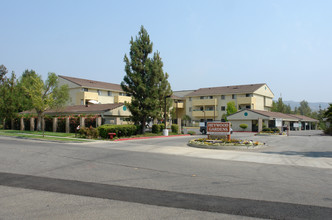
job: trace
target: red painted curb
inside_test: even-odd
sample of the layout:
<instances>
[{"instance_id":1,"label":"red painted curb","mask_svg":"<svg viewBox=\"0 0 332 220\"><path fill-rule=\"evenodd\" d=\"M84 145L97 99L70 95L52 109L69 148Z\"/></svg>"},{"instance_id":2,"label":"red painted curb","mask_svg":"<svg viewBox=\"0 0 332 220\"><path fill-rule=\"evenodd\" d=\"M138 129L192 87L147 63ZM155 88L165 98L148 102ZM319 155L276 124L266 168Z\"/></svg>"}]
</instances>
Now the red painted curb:
<instances>
[{"instance_id":1,"label":"red painted curb","mask_svg":"<svg viewBox=\"0 0 332 220\"><path fill-rule=\"evenodd\" d=\"M118 141L133 140L145 139L160 138L175 137L187 136L191 136L189 134L185 134L183 135L177 135L161 136L157 136L143 137L129 138L117 139L113 141Z\"/></svg>"}]
</instances>

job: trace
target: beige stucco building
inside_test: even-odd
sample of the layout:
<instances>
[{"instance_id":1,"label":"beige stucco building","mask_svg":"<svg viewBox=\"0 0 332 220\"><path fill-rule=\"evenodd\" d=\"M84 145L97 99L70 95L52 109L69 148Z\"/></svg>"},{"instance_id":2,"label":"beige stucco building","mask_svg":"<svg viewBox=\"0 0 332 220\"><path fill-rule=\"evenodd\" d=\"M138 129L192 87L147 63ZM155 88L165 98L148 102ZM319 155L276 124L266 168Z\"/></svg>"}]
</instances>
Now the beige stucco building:
<instances>
[{"instance_id":1,"label":"beige stucco building","mask_svg":"<svg viewBox=\"0 0 332 220\"><path fill-rule=\"evenodd\" d=\"M131 101L131 97L127 96L123 91L120 85L118 84L109 83L97 81L59 75L59 86L66 84L69 88L70 101L66 105L75 105L98 104L104 104L123 103Z\"/></svg>"},{"instance_id":2,"label":"beige stucco building","mask_svg":"<svg viewBox=\"0 0 332 220\"><path fill-rule=\"evenodd\" d=\"M272 104L272 100L274 96L273 92L270 89L265 82L261 84L254 84L218 87L204 88L197 89L185 95L185 102L186 114L190 116L192 120L197 121L220 121L223 115L226 114L227 102L234 102L237 110L248 109L270 111Z\"/></svg>"}]
</instances>

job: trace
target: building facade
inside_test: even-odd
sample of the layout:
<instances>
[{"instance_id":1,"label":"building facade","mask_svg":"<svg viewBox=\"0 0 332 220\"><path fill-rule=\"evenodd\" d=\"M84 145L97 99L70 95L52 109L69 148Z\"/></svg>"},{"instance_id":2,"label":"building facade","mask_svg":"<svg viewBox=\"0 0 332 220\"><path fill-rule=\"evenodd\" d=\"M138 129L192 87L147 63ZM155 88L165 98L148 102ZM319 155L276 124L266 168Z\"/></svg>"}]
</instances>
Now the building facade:
<instances>
[{"instance_id":1,"label":"building facade","mask_svg":"<svg viewBox=\"0 0 332 220\"><path fill-rule=\"evenodd\" d=\"M102 104L124 103L131 101L131 97L127 96L123 91L119 84L108 83L97 81L90 80L64 76L59 75L59 86L66 84L69 88L70 101L66 104L70 106L75 105Z\"/></svg>"},{"instance_id":2,"label":"building facade","mask_svg":"<svg viewBox=\"0 0 332 220\"><path fill-rule=\"evenodd\" d=\"M197 121L220 121L223 115L226 114L227 104L228 103L233 101L238 111L239 110L248 109L270 111L272 104L272 100L274 97L274 95L267 85L265 84L255 84L219 87L205 88L198 89L186 95L185 94L186 102L186 114L191 117L192 120Z\"/></svg>"}]
</instances>

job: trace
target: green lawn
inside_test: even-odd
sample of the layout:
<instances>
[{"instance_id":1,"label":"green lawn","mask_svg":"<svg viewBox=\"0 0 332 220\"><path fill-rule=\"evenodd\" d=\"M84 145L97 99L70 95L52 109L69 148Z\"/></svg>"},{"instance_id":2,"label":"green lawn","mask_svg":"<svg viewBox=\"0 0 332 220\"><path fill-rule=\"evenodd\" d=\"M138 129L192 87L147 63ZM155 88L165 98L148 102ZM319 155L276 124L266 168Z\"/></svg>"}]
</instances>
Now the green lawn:
<instances>
[{"instance_id":1,"label":"green lawn","mask_svg":"<svg viewBox=\"0 0 332 220\"><path fill-rule=\"evenodd\" d=\"M35 139L50 140L68 142L85 142L90 141L90 140L79 138L75 138L75 134L71 133L50 132L45 132L43 138L43 132L37 131L29 131L9 130L0 130L0 135L5 136L11 136L25 138Z\"/></svg>"}]
</instances>

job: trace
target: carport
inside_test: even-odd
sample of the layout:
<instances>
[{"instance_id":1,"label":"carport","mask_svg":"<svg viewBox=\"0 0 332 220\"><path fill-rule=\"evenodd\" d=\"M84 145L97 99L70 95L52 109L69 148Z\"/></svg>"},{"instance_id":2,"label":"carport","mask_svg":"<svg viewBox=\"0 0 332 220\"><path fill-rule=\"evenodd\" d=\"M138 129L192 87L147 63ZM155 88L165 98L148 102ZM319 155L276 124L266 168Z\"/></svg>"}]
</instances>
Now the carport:
<instances>
[{"instance_id":1,"label":"carport","mask_svg":"<svg viewBox=\"0 0 332 220\"><path fill-rule=\"evenodd\" d=\"M310 118L305 116L289 114L286 114L278 112L271 112L259 110L255 110L245 109L233 114L228 116L227 118L232 124L232 128L234 131L249 131L258 132L262 131L264 126L268 128L277 127L282 131L282 127L286 126L293 130L312 130L317 128L318 120ZM246 124L249 126L245 130L241 129L239 124Z\"/></svg>"}]
</instances>

